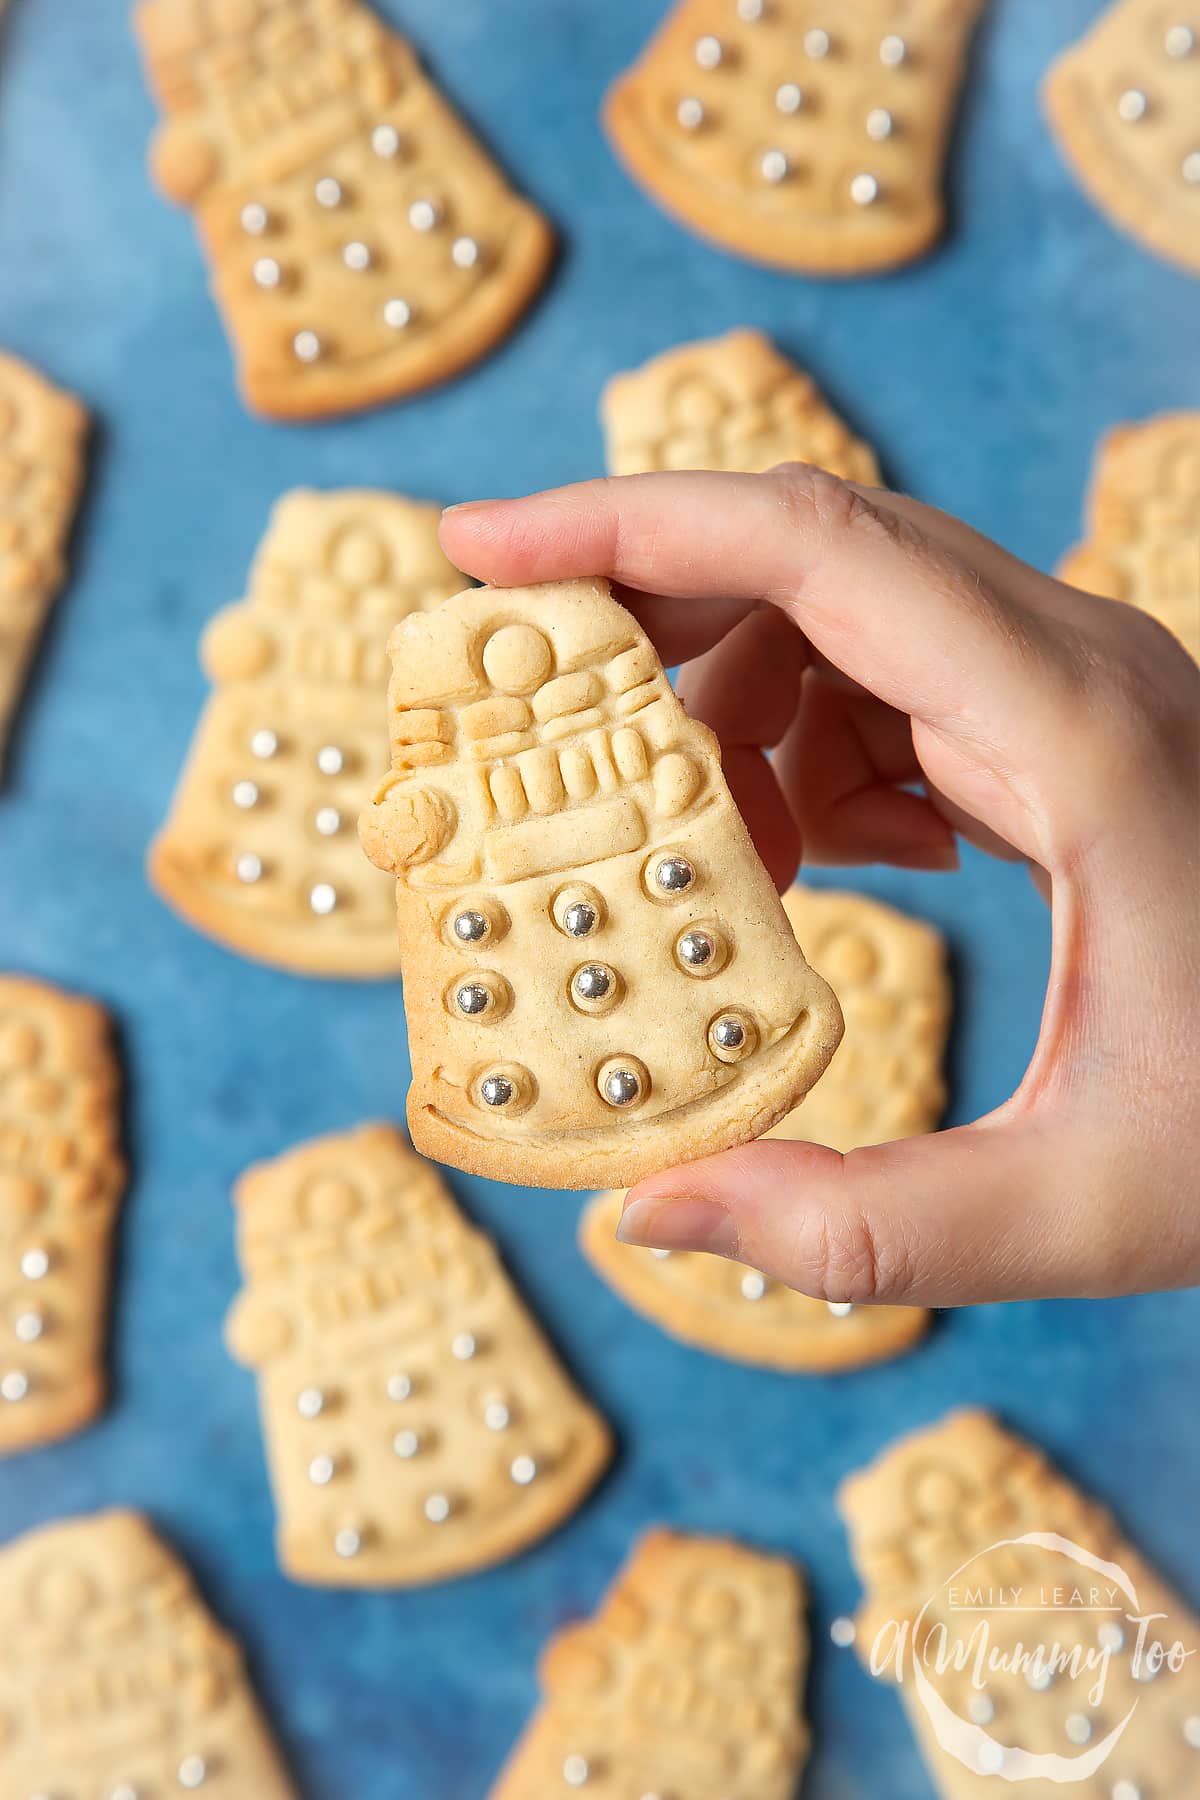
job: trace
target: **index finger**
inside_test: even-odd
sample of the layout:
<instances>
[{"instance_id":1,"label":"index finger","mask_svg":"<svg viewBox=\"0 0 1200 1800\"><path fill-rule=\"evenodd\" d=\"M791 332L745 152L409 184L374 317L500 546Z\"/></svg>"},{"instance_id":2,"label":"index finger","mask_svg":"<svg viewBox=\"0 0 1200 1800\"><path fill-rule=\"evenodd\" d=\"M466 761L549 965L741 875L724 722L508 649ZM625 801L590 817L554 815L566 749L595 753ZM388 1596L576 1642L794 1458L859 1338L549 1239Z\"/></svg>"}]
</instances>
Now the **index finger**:
<instances>
[{"instance_id":1,"label":"index finger","mask_svg":"<svg viewBox=\"0 0 1200 1800\"><path fill-rule=\"evenodd\" d=\"M1032 639L1036 622L1015 602L994 592L916 525L821 470L797 464L766 475L661 472L588 482L516 500L475 503L452 509L442 518L442 545L456 565L498 586L605 575L631 589L697 603L768 601L783 608L824 658L890 704L934 723L981 719L1007 698L1016 708L1028 707L1028 671L1036 661Z\"/></svg>"}]
</instances>

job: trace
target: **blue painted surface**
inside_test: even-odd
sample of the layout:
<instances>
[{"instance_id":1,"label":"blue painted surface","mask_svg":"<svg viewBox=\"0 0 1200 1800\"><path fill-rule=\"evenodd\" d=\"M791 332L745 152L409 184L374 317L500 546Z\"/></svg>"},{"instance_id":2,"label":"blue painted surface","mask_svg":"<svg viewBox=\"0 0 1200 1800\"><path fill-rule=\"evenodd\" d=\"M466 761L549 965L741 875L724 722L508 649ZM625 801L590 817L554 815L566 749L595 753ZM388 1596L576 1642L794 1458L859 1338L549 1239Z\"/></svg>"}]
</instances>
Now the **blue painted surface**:
<instances>
[{"instance_id":1,"label":"blue painted surface","mask_svg":"<svg viewBox=\"0 0 1200 1800\"><path fill-rule=\"evenodd\" d=\"M1114 233L1078 192L1040 124L1035 84L1054 52L1098 11L1096 0L997 0L979 38L953 166L954 235L928 263L884 279L828 285L756 271L703 247L657 213L618 171L596 128L597 100L660 15L658 0L456 0L442 7L387 0L381 10L411 31L431 67L563 231L562 261L526 325L486 364L447 389L372 417L309 428L267 427L242 415L189 223L151 194L141 160L152 120L121 0L15 0L0 43L0 340L84 395L101 422L72 583L50 632L0 806L0 960L100 994L119 1016L130 1075L129 1133L135 1170L120 1246L113 1410L86 1436L0 1466L0 1539L57 1514L122 1500L146 1507L191 1558L218 1612L238 1630L309 1800L479 1800L534 1701L533 1660L549 1630L595 1601L638 1527L655 1520L738 1534L799 1556L814 1584L816 1751L804 1793L816 1800L924 1800L929 1791L895 1702L829 1645L825 1626L857 1593L833 1505L834 1485L894 1434L968 1400L994 1405L1112 1503L1166 1570L1200 1601L1200 1548L1192 1528L1199 1474L1200 1295L983 1308L943 1318L926 1348L896 1365L839 1380L790 1380L727 1366L674 1345L624 1309L581 1262L572 1242L578 1199L453 1177L455 1192L497 1236L532 1301L624 1441L616 1472L570 1527L507 1569L414 1596L332 1595L291 1586L276 1573L252 1382L222 1351L219 1325L236 1287L228 1187L243 1165L311 1133L400 1110L408 1072L398 988L306 983L244 963L189 932L152 898L140 873L205 693L194 646L210 612L237 594L272 500L290 485L386 484L446 501L582 478L600 467L595 401L604 377L676 341L745 322L761 325L811 368L854 424L881 447L890 476L1047 567L1074 537L1093 440L1110 422L1200 400L1197 286ZM954 878L867 871L861 885L935 919L950 934L960 983L952 1119L966 1119L1009 1093L1034 1041L1047 960L1047 919L1024 875L971 856Z\"/></svg>"}]
</instances>

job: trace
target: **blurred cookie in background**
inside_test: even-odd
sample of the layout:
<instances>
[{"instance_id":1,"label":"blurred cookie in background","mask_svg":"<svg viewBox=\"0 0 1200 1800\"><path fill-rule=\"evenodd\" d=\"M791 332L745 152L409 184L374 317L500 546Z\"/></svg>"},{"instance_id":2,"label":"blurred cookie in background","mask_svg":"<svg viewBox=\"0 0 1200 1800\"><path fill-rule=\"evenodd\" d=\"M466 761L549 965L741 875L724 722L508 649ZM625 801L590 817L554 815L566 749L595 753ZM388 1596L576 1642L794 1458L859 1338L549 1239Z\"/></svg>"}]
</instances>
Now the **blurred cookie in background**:
<instances>
[{"instance_id":1,"label":"blurred cookie in background","mask_svg":"<svg viewBox=\"0 0 1200 1800\"><path fill-rule=\"evenodd\" d=\"M107 1392L105 1341L110 1285L111 1237L127 1174L120 1146L120 1074L109 1018L99 1005L23 976L0 975L0 1331L0 1455L53 1441L79 1430L103 1409Z\"/></svg>"},{"instance_id":2,"label":"blurred cookie in background","mask_svg":"<svg viewBox=\"0 0 1200 1800\"><path fill-rule=\"evenodd\" d=\"M1087 538L1060 563L1059 576L1074 586L1141 607L1172 631L1193 657L1200 661L1200 411L1163 414L1144 423L1117 426L1101 440L1096 456L1086 518Z\"/></svg>"},{"instance_id":3,"label":"blurred cookie in background","mask_svg":"<svg viewBox=\"0 0 1200 1800\"><path fill-rule=\"evenodd\" d=\"M209 1615L183 1566L136 1511L114 1510L42 1526L0 1549L0 1685L4 1728L0 1735L0 1789L6 1797L85 1795L130 1800L199 1791L214 1800L293 1800L294 1793L246 1678L240 1649Z\"/></svg>"},{"instance_id":4,"label":"blurred cookie in background","mask_svg":"<svg viewBox=\"0 0 1200 1800\"><path fill-rule=\"evenodd\" d=\"M667 211L726 250L775 267L819 274L861 274L902 264L925 252L941 234L945 212L941 191L945 148L962 78L967 42L984 0L863 0L851 7L800 0L678 0L637 64L613 85L603 113L614 149L635 180Z\"/></svg>"},{"instance_id":5,"label":"blurred cookie in background","mask_svg":"<svg viewBox=\"0 0 1200 1800\"><path fill-rule=\"evenodd\" d=\"M151 143L152 177L164 195L192 211L211 268L213 292L235 349L243 397L251 410L276 418L312 418L374 406L451 376L489 351L511 328L544 280L552 251L550 227L534 207L516 195L490 158L420 68L411 46L356 0L240 0L217 8L189 0L142 0L134 15L149 82L166 117Z\"/></svg>"},{"instance_id":6,"label":"blurred cookie in background","mask_svg":"<svg viewBox=\"0 0 1200 1800\"><path fill-rule=\"evenodd\" d=\"M663 469L698 469L761 472L780 462L799 461L818 465L846 479L877 486L881 478L873 450L854 436L824 399L812 378L776 349L763 332L740 328L717 338L685 344L657 356L635 370L613 376L606 385L601 402L609 474L620 475Z\"/></svg>"},{"instance_id":7,"label":"blurred cookie in background","mask_svg":"<svg viewBox=\"0 0 1200 1800\"><path fill-rule=\"evenodd\" d=\"M251 570L247 597L215 616L204 634L201 657L215 688L203 712L166 824L149 851L148 876L159 894L193 926L244 955L301 973L347 978L397 975L400 967L392 884L367 865L358 844L356 818L387 744L387 638L392 625L411 611L428 609L459 589L463 579L439 550L437 506L369 490L294 491L278 501Z\"/></svg>"},{"instance_id":8,"label":"blurred cookie in background","mask_svg":"<svg viewBox=\"0 0 1200 1800\"><path fill-rule=\"evenodd\" d=\"M795 1564L724 1539L655 1530L643 1535L590 1621L562 1629L545 1647L539 1663L544 1699L493 1790L489 1800L542 1800L579 1790L600 1796L684 1796L690 1800L792 1800L809 1748L808 1728L799 1712L807 1665L803 1580Z\"/></svg>"},{"instance_id":9,"label":"blurred cookie in background","mask_svg":"<svg viewBox=\"0 0 1200 1800\"><path fill-rule=\"evenodd\" d=\"M257 1372L265 1438L277 1508L279 1563L296 1580L329 1586L404 1587L448 1579L509 1558L561 1525L592 1489L612 1455L609 1428L574 1386L513 1288L490 1240L464 1219L434 1165L417 1156L397 1129L382 1123L315 1140L248 1171L237 1184L238 1244L246 1285L230 1314L226 1336L234 1357Z\"/></svg>"},{"instance_id":10,"label":"blurred cookie in background","mask_svg":"<svg viewBox=\"0 0 1200 1800\"><path fill-rule=\"evenodd\" d=\"M1043 85L1043 104L1060 147L1082 187L1109 218L1150 250L1186 269L1200 273L1200 15L1187 0L1117 0L1103 11L1088 33L1055 61Z\"/></svg>"},{"instance_id":11,"label":"blurred cookie in background","mask_svg":"<svg viewBox=\"0 0 1200 1800\"><path fill-rule=\"evenodd\" d=\"M0 774L17 705L46 617L66 575L66 545L84 479L84 451L89 417L80 402L16 357L0 352Z\"/></svg>"}]
</instances>

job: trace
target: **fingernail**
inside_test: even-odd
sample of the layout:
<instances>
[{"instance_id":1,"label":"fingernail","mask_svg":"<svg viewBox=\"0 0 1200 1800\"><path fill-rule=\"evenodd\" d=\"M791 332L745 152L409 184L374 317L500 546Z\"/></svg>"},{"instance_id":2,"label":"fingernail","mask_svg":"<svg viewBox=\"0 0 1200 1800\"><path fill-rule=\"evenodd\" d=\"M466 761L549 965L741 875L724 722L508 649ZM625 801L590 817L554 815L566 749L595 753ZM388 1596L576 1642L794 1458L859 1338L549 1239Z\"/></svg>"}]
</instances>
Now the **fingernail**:
<instances>
[{"instance_id":1,"label":"fingernail","mask_svg":"<svg viewBox=\"0 0 1200 1800\"><path fill-rule=\"evenodd\" d=\"M444 518L452 514L457 514L487 506L490 502L477 500L460 503L455 503L443 508L441 515Z\"/></svg>"},{"instance_id":2,"label":"fingernail","mask_svg":"<svg viewBox=\"0 0 1200 1800\"><path fill-rule=\"evenodd\" d=\"M701 1250L732 1257L737 1255L738 1237L735 1222L726 1208L716 1201L696 1198L645 1197L627 1202L616 1231L617 1240L627 1244L674 1250Z\"/></svg>"}]
</instances>

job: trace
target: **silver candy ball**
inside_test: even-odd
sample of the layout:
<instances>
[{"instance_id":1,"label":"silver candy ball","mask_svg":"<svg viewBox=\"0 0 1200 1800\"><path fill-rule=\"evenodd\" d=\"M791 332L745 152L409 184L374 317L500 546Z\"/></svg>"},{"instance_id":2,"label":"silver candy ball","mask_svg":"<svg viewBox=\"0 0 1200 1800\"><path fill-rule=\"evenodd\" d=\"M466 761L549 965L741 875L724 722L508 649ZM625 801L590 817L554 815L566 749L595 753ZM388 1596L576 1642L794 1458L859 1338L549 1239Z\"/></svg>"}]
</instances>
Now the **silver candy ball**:
<instances>
[{"instance_id":1,"label":"silver candy ball","mask_svg":"<svg viewBox=\"0 0 1200 1800\"><path fill-rule=\"evenodd\" d=\"M630 1105L639 1098L641 1091L641 1080L633 1069L618 1068L609 1071L603 1080L603 1096L610 1104L620 1107Z\"/></svg>"},{"instance_id":2,"label":"silver candy ball","mask_svg":"<svg viewBox=\"0 0 1200 1800\"><path fill-rule=\"evenodd\" d=\"M800 111L803 105L803 93L799 85L793 82L786 82L777 88L775 94L775 105L778 112L786 116L792 115Z\"/></svg>"},{"instance_id":3,"label":"silver candy ball","mask_svg":"<svg viewBox=\"0 0 1200 1800\"><path fill-rule=\"evenodd\" d=\"M685 933L679 940L677 948L680 960L689 968L702 968L711 962L716 952L716 943L710 934L698 930Z\"/></svg>"},{"instance_id":4,"label":"silver candy ball","mask_svg":"<svg viewBox=\"0 0 1200 1800\"><path fill-rule=\"evenodd\" d=\"M775 185L785 180L790 171L790 163L785 153L777 148L772 148L763 153L760 163L760 171L764 180L770 184Z\"/></svg>"},{"instance_id":5,"label":"silver candy ball","mask_svg":"<svg viewBox=\"0 0 1200 1800\"><path fill-rule=\"evenodd\" d=\"M397 155L401 147L400 134L392 124L381 124L374 128L371 135L371 146L374 153L381 158L391 158Z\"/></svg>"},{"instance_id":6,"label":"silver candy ball","mask_svg":"<svg viewBox=\"0 0 1200 1800\"><path fill-rule=\"evenodd\" d=\"M563 914L563 928L568 935L577 938L588 936L595 930L599 922L596 908L590 902L579 901L568 905Z\"/></svg>"},{"instance_id":7,"label":"silver candy ball","mask_svg":"<svg viewBox=\"0 0 1200 1800\"><path fill-rule=\"evenodd\" d=\"M410 1459L418 1453L421 1447L421 1441L419 1435L410 1428L397 1433L393 1440L393 1449L395 1454L402 1459Z\"/></svg>"},{"instance_id":8,"label":"silver candy ball","mask_svg":"<svg viewBox=\"0 0 1200 1800\"><path fill-rule=\"evenodd\" d=\"M538 1473L536 1462L532 1456L524 1454L516 1457L510 1467L510 1475L514 1483L524 1486L533 1483Z\"/></svg>"},{"instance_id":9,"label":"silver candy ball","mask_svg":"<svg viewBox=\"0 0 1200 1800\"><path fill-rule=\"evenodd\" d=\"M362 1541L360 1533L352 1527L345 1527L337 1531L334 1538L334 1548L337 1555L342 1558L349 1559L359 1554L362 1546Z\"/></svg>"},{"instance_id":10,"label":"silver candy ball","mask_svg":"<svg viewBox=\"0 0 1200 1800\"><path fill-rule=\"evenodd\" d=\"M473 1360L478 1350L478 1342L475 1336L469 1331L463 1331L455 1335L451 1343L451 1351L456 1360L463 1361L469 1361Z\"/></svg>"},{"instance_id":11,"label":"silver candy ball","mask_svg":"<svg viewBox=\"0 0 1200 1800\"><path fill-rule=\"evenodd\" d=\"M723 58L723 47L719 39L708 33L698 39L694 48L695 61L701 69L712 70L719 66Z\"/></svg>"},{"instance_id":12,"label":"silver candy ball","mask_svg":"<svg viewBox=\"0 0 1200 1800\"><path fill-rule=\"evenodd\" d=\"M329 209L334 208L341 204L343 195L340 183L334 177L323 177L315 183L314 194L317 201L322 207Z\"/></svg>"},{"instance_id":13,"label":"silver candy ball","mask_svg":"<svg viewBox=\"0 0 1200 1800\"><path fill-rule=\"evenodd\" d=\"M322 882L315 885L310 892L310 908L317 916L327 916L335 910L338 899L336 889L329 883Z\"/></svg>"},{"instance_id":14,"label":"silver candy ball","mask_svg":"<svg viewBox=\"0 0 1200 1800\"><path fill-rule=\"evenodd\" d=\"M1132 88L1122 93L1117 103L1117 113L1122 122L1131 123L1139 122L1145 117L1148 110L1148 99L1143 91Z\"/></svg>"},{"instance_id":15,"label":"silver candy ball","mask_svg":"<svg viewBox=\"0 0 1200 1800\"><path fill-rule=\"evenodd\" d=\"M696 96L686 96L680 100L676 110L677 123L685 130L694 131L703 126L705 115L702 103Z\"/></svg>"},{"instance_id":16,"label":"silver candy ball","mask_svg":"<svg viewBox=\"0 0 1200 1800\"><path fill-rule=\"evenodd\" d=\"M880 62L887 67L898 67L907 59L908 48L904 39L897 34L887 34L881 41L879 49Z\"/></svg>"},{"instance_id":17,"label":"silver candy ball","mask_svg":"<svg viewBox=\"0 0 1200 1800\"><path fill-rule=\"evenodd\" d=\"M244 853L237 858L235 866L235 873L239 882L246 885L252 885L262 878L263 871L263 862L255 853Z\"/></svg>"},{"instance_id":18,"label":"silver candy ball","mask_svg":"<svg viewBox=\"0 0 1200 1800\"><path fill-rule=\"evenodd\" d=\"M723 1050L734 1051L742 1048L746 1040L745 1025L735 1016L730 1015L718 1019L712 1029L713 1040Z\"/></svg>"},{"instance_id":19,"label":"silver candy ball","mask_svg":"<svg viewBox=\"0 0 1200 1800\"><path fill-rule=\"evenodd\" d=\"M45 1277L50 1267L50 1255L44 1248L34 1247L27 1250L21 1258L20 1267L22 1276L27 1280L36 1281Z\"/></svg>"},{"instance_id":20,"label":"silver candy ball","mask_svg":"<svg viewBox=\"0 0 1200 1800\"><path fill-rule=\"evenodd\" d=\"M21 1369L12 1369L0 1376L0 1399L14 1404L25 1399L29 1392L30 1384L28 1375Z\"/></svg>"},{"instance_id":21,"label":"silver candy ball","mask_svg":"<svg viewBox=\"0 0 1200 1800\"><path fill-rule=\"evenodd\" d=\"M450 1516L452 1509L452 1505L448 1496L440 1492L429 1495L424 1504L424 1513L427 1520L432 1523L437 1524L445 1522Z\"/></svg>"},{"instance_id":22,"label":"silver candy ball","mask_svg":"<svg viewBox=\"0 0 1200 1800\"><path fill-rule=\"evenodd\" d=\"M336 776L343 772L345 764L345 755L341 748L334 744L327 744L320 747L316 759L318 770L326 776Z\"/></svg>"},{"instance_id":23,"label":"silver candy ball","mask_svg":"<svg viewBox=\"0 0 1200 1800\"><path fill-rule=\"evenodd\" d=\"M491 931L490 923L485 914L474 910L469 910L456 915L453 921L453 933L463 943L476 944L485 940Z\"/></svg>"},{"instance_id":24,"label":"silver candy ball","mask_svg":"<svg viewBox=\"0 0 1200 1800\"><path fill-rule=\"evenodd\" d=\"M485 1078L481 1084L480 1092L485 1104L491 1107L502 1107L508 1105L514 1097L515 1091L513 1084L508 1078L501 1075L494 1075Z\"/></svg>"},{"instance_id":25,"label":"silver candy ball","mask_svg":"<svg viewBox=\"0 0 1200 1800\"><path fill-rule=\"evenodd\" d=\"M313 1386L303 1389L298 1395L296 1404L299 1415L306 1419L316 1418L322 1413L325 1403L325 1397L321 1389Z\"/></svg>"},{"instance_id":26,"label":"silver candy ball","mask_svg":"<svg viewBox=\"0 0 1200 1800\"><path fill-rule=\"evenodd\" d=\"M656 885L662 892L672 894L686 891L695 880L695 869L684 857L665 857L655 866L654 879Z\"/></svg>"},{"instance_id":27,"label":"silver candy ball","mask_svg":"<svg viewBox=\"0 0 1200 1800\"><path fill-rule=\"evenodd\" d=\"M309 328L296 333L293 342L294 353L299 361L309 363L317 361L322 353L322 345L319 336Z\"/></svg>"},{"instance_id":28,"label":"silver candy ball","mask_svg":"<svg viewBox=\"0 0 1200 1800\"><path fill-rule=\"evenodd\" d=\"M831 48L831 41L829 33L822 28L814 28L806 32L803 42L805 54L810 58L819 60L827 56Z\"/></svg>"},{"instance_id":29,"label":"silver candy ball","mask_svg":"<svg viewBox=\"0 0 1200 1800\"><path fill-rule=\"evenodd\" d=\"M461 1013L467 1016L477 1016L486 1012L492 1003L492 995L486 987L477 983L468 983L459 987L455 994L455 1003Z\"/></svg>"},{"instance_id":30,"label":"silver candy ball","mask_svg":"<svg viewBox=\"0 0 1200 1800\"><path fill-rule=\"evenodd\" d=\"M403 329L411 322L412 310L408 302L397 296L386 301L383 310L384 322L393 329Z\"/></svg>"},{"instance_id":31,"label":"silver candy ball","mask_svg":"<svg viewBox=\"0 0 1200 1800\"><path fill-rule=\"evenodd\" d=\"M591 964L579 969L574 976L572 985L577 996L586 1001L601 1001L611 993L614 984L611 971L603 965Z\"/></svg>"},{"instance_id":32,"label":"silver candy ball","mask_svg":"<svg viewBox=\"0 0 1200 1800\"><path fill-rule=\"evenodd\" d=\"M398 1373L389 1377L386 1383L386 1392L389 1399L395 1402L403 1402L410 1398L413 1388L411 1377L404 1373Z\"/></svg>"}]
</instances>

